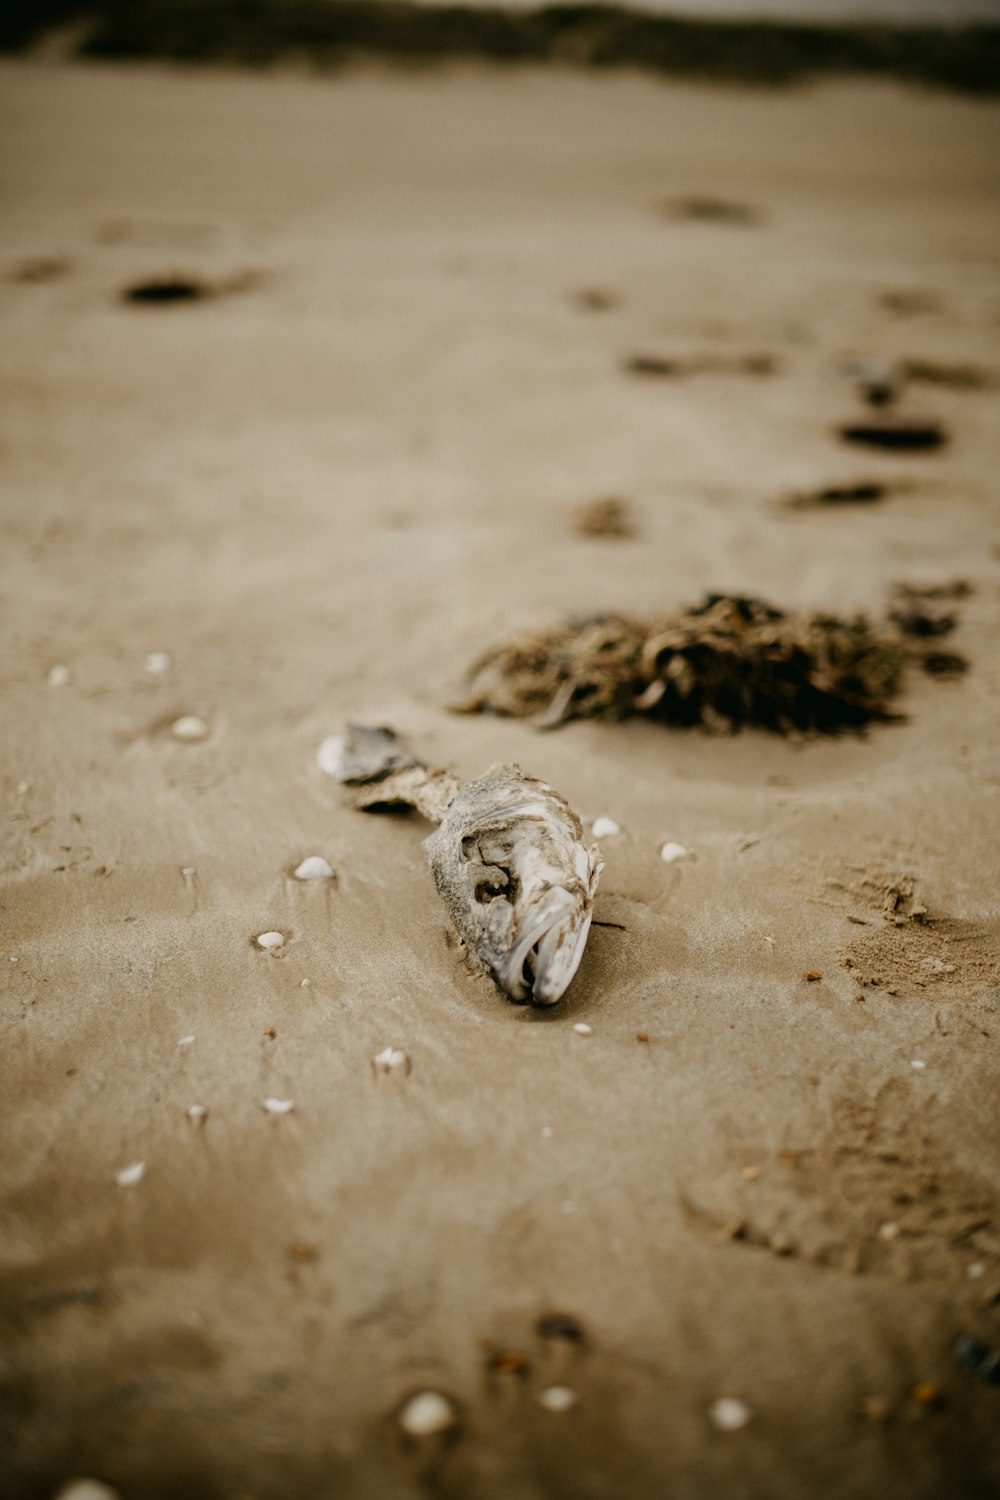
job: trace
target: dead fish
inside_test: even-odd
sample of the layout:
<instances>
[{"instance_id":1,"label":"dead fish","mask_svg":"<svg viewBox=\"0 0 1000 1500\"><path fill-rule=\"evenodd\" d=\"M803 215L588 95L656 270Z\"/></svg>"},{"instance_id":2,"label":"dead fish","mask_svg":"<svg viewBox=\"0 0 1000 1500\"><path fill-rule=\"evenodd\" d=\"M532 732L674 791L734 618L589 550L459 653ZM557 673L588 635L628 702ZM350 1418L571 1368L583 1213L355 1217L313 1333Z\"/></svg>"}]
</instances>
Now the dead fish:
<instances>
[{"instance_id":1,"label":"dead fish","mask_svg":"<svg viewBox=\"0 0 1000 1500\"><path fill-rule=\"evenodd\" d=\"M525 774L516 764L498 765L463 786L449 773L422 765L390 730L349 726L338 755L328 747L323 767L338 780L362 786L356 805L367 811L410 805L440 825L423 843L436 886L466 947L512 1001L548 1007L561 999L579 967L591 925L594 897L603 864L596 845L584 845L581 822L567 802L546 783Z\"/></svg>"}]
</instances>

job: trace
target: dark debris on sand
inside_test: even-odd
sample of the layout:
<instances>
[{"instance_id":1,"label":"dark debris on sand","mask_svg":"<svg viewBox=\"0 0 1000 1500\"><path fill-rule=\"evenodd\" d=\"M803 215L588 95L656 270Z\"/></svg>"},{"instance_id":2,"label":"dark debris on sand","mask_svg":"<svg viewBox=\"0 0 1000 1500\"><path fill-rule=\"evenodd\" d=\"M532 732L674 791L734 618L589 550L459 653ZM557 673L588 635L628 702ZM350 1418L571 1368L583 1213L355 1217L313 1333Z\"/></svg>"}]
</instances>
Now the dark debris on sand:
<instances>
[{"instance_id":1,"label":"dark debris on sand","mask_svg":"<svg viewBox=\"0 0 1000 1500\"><path fill-rule=\"evenodd\" d=\"M613 496L584 503L576 510L574 518L574 529L583 536L622 539L635 535L635 527L628 502Z\"/></svg>"},{"instance_id":2,"label":"dark debris on sand","mask_svg":"<svg viewBox=\"0 0 1000 1500\"><path fill-rule=\"evenodd\" d=\"M789 614L754 599L712 594L700 606L650 621L609 614L526 635L485 654L470 669L468 694L457 710L529 719L548 729L572 719L592 717L619 720L638 714L668 725L735 732L750 725L783 734L831 734L901 717L892 709L907 663L924 658L928 631L919 629L919 604L913 592L899 602L900 617L875 627L862 615L847 620L821 614ZM954 627L940 616L939 634Z\"/></svg>"}]
</instances>

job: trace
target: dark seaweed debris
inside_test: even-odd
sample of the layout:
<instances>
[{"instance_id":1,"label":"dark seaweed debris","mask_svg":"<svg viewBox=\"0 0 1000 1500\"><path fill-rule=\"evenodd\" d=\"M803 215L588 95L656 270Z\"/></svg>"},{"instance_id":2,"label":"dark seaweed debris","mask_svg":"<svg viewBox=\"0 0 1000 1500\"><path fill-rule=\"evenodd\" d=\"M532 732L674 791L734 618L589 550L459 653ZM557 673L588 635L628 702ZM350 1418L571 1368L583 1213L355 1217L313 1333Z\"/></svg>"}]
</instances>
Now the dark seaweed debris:
<instances>
[{"instance_id":1,"label":"dark seaweed debris","mask_svg":"<svg viewBox=\"0 0 1000 1500\"><path fill-rule=\"evenodd\" d=\"M891 620L877 628L861 615L847 620L820 614L788 614L753 598L710 595L701 606L648 622L607 614L527 636L484 654L470 669L468 695L458 710L532 719L546 729L576 718L622 719L638 714L671 726L737 731L751 725L782 734L831 734L901 717L892 708L907 663L927 653L906 627Z\"/></svg>"},{"instance_id":2,"label":"dark seaweed debris","mask_svg":"<svg viewBox=\"0 0 1000 1500\"><path fill-rule=\"evenodd\" d=\"M363 56L413 63L475 58L500 63L556 63L602 69L628 67L668 76L683 76L762 85L781 85L829 74L894 77L985 95L1000 92L1000 27L993 25L919 26L704 20L655 15L602 4L550 5L533 10L399 3L395 0L26 0L0 15L0 50L24 49L53 27L82 22L79 52L114 59L152 57L263 66L290 55L309 58L317 66L336 67Z\"/></svg>"},{"instance_id":3,"label":"dark seaweed debris","mask_svg":"<svg viewBox=\"0 0 1000 1500\"><path fill-rule=\"evenodd\" d=\"M907 421L886 419L879 421L863 421L844 425L840 430L840 437L847 442L894 451L929 451L943 446L949 439L945 429L936 422Z\"/></svg>"},{"instance_id":4,"label":"dark seaweed debris","mask_svg":"<svg viewBox=\"0 0 1000 1500\"><path fill-rule=\"evenodd\" d=\"M635 529L628 502L617 497L608 497L585 503L577 509L574 519L575 529L583 536L625 538L634 535Z\"/></svg>"}]
</instances>

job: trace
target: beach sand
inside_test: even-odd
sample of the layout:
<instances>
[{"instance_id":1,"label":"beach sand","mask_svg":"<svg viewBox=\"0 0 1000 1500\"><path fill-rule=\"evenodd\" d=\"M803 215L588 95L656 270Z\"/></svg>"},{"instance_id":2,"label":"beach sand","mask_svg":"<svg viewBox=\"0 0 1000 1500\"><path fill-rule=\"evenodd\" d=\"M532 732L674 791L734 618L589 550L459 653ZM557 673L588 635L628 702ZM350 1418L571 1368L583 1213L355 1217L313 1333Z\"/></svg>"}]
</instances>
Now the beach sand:
<instances>
[{"instance_id":1,"label":"beach sand","mask_svg":"<svg viewBox=\"0 0 1000 1500\"><path fill-rule=\"evenodd\" d=\"M1000 548L996 390L914 383L902 409L946 423L952 442L935 453L867 454L834 434L861 406L837 363L852 355L1000 369L1000 108L881 84L758 93L546 72L353 72L334 78L9 63L0 67L0 330L3 617L0 1468L9 1500L48 1496L73 1475L97 1476L133 1497L529 1500L984 1496L1000 1483L999 1392L952 1357L960 1334L1000 1345L1000 907L998 903ZM881 614L893 584L970 583L954 641L971 668L954 682L910 674L899 723L819 744L584 722L544 735L525 723L450 715L446 707L469 660L516 629L604 609L656 614L728 589L790 607ZM505 759L549 780L585 818L614 818L589 946L565 1001L546 1013L516 1007L464 965L422 854L420 819L366 816L316 766L317 745L350 719L395 725L427 757L468 778ZM772 358L775 372L639 379L622 362L643 354ZM407 1440L396 1420L402 1401L428 1387L453 1399L459 1422L445 1437ZM902 481L881 503L790 511L788 494L861 480ZM629 502L636 535L603 540L574 530L576 507L608 495ZM219 295L158 305L122 301L127 286L182 275ZM662 205L694 194L758 209L748 223L675 218ZM329 859L335 878L303 884L289 873L312 853ZM712 1403L744 1402L747 1425L719 1431ZM554 1311L578 1320L580 1340L538 1331ZM178 741L168 727L185 714L204 720L205 738ZM386 1045L406 1051L410 1068L372 1069ZM563 1412L538 1401L554 1385L578 1398Z\"/></svg>"}]
</instances>

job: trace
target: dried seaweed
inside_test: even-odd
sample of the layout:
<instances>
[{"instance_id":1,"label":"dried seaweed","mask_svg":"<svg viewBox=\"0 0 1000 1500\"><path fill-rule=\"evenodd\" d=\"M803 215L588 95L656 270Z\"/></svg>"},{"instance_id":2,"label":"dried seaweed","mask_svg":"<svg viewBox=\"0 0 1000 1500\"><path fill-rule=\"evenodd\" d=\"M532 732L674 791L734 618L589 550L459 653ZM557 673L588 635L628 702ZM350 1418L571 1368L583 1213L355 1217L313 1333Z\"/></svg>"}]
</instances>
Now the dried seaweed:
<instances>
[{"instance_id":1,"label":"dried seaweed","mask_svg":"<svg viewBox=\"0 0 1000 1500\"><path fill-rule=\"evenodd\" d=\"M917 610L930 611L912 595L900 596L896 616L877 628L862 614L846 620L823 614L789 614L754 599L711 594L701 606L649 622L608 614L527 635L484 654L470 669L468 696L455 708L533 720L540 727L550 728L575 718L623 719L638 714L668 725L734 731L753 725L783 734L831 734L901 717L890 705L900 689L906 664L928 655L922 641L951 629L955 620L936 613L937 631L915 629Z\"/></svg>"}]
</instances>

